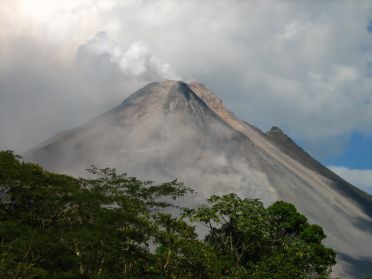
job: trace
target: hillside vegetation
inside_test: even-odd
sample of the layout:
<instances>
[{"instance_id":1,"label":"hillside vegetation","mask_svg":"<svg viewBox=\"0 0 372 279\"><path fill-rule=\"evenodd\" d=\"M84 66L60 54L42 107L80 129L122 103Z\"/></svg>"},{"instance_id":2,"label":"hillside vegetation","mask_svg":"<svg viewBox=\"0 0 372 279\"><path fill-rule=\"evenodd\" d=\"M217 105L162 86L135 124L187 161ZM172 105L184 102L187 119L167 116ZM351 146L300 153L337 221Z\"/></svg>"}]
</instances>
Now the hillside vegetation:
<instances>
[{"instance_id":1,"label":"hillside vegetation","mask_svg":"<svg viewBox=\"0 0 372 279\"><path fill-rule=\"evenodd\" d=\"M266 208L261 201L241 198L234 194L210 197L206 204L194 209L176 207L172 201L192 191L181 183L174 181L157 185L118 173L113 169L91 168L92 179L79 179L46 171L36 164L22 162L12 152L4 151L0 153L0 274L5 278L328 278L332 267L335 263L335 252L322 244L325 234L320 226L309 224L305 216L300 214L292 204L279 201ZM202 241L195 231L195 224L206 226L209 231ZM169 215L170 211L180 213Z\"/></svg>"}]
</instances>

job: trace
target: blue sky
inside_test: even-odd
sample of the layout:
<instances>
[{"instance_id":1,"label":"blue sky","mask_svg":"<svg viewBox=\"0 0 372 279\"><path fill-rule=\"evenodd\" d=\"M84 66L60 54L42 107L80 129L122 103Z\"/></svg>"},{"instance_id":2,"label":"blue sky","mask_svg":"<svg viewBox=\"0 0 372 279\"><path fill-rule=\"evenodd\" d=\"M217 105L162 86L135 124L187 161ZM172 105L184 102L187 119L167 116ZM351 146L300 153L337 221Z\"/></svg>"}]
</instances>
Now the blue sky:
<instances>
[{"instance_id":1,"label":"blue sky","mask_svg":"<svg viewBox=\"0 0 372 279\"><path fill-rule=\"evenodd\" d=\"M372 136L367 135L357 132L353 132L345 141L339 151L331 155L322 156L322 154L311 152L312 146L305 143L300 139L294 139L298 144L306 150L314 157L333 171L358 187L369 193L372 193Z\"/></svg>"},{"instance_id":2,"label":"blue sky","mask_svg":"<svg viewBox=\"0 0 372 279\"><path fill-rule=\"evenodd\" d=\"M335 151L328 153L330 149L327 144L325 150L308 143L302 138L297 138L286 131L283 131L286 133L300 146L312 156L336 173L351 183L367 192L372 194L372 136L358 132L352 132L348 137L342 138L341 143L337 140L329 143L336 146Z\"/></svg>"},{"instance_id":3,"label":"blue sky","mask_svg":"<svg viewBox=\"0 0 372 279\"><path fill-rule=\"evenodd\" d=\"M223 99L227 107L240 117L266 131L272 126L277 125L325 164L351 182L372 193L372 167L371 162L372 122L372 1L359 0L357 5L351 0L328 1L192 0L184 1L154 0L69 0L61 1L39 0L0 1L0 61L0 148L24 152L57 132L74 127L115 106L137 89L152 80L167 79L200 80Z\"/></svg>"},{"instance_id":4,"label":"blue sky","mask_svg":"<svg viewBox=\"0 0 372 279\"><path fill-rule=\"evenodd\" d=\"M367 26L367 30L368 32L372 33L372 20L370 19Z\"/></svg>"},{"instance_id":5,"label":"blue sky","mask_svg":"<svg viewBox=\"0 0 372 279\"><path fill-rule=\"evenodd\" d=\"M352 133L352 134L345 147L341 153L323 160L323 163L329 167L332 170L347 180L351 182L356 186L372 194L372 159L372 137L363 135L359 133Z\"/></svg>"},{"instance_id":6,"label":"blue sky","mask_svg":"<svg viewBox=\"0 0 372 279\"><path fill-rule=\"evenodd\" d=\"M323 160L323 163L327 165L338 165L343 166L354 169L372 169L372 137L370 136L363 135L359 133L352 133L343 151L339 154L330 157Z\"/></svg>"}]
</instances>

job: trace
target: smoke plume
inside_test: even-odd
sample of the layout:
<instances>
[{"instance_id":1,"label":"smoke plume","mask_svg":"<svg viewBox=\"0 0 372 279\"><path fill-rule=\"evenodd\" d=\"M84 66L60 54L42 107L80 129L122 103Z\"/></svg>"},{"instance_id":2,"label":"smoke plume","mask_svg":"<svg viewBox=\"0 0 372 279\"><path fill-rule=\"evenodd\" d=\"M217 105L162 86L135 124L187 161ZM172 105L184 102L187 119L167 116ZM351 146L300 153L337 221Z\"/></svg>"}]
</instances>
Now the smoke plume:
<instances>
[{"instance_id":1,"label":"smoke plume","mask_svg":"<svg viewBox=\"0 0 372 279\"><path fill-rule=\"evenodd\" d=\"M107 80L133 80L148 81L168 79L180 79L172 70L169 64L163 61L152 53L148 46L143 41L137 41L130 45L127 50L122 49L117 43L109 38L107 32L98 32L95 37L79 47L76 57L76 62L83 73L92 77Z\"/></svg>"}]
</instances>

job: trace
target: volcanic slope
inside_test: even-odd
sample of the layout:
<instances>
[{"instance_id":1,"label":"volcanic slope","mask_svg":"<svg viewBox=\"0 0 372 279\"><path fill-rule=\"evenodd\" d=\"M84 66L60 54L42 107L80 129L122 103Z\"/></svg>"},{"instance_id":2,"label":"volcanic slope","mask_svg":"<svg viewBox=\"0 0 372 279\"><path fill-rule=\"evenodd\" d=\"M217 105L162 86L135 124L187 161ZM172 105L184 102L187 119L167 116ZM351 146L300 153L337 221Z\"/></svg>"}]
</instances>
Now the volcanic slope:
<instances>
[{"instance_id":1,"label":"volcanic slope","mask_svg":"<svg viewBox=\"0 0 372 279\"><path fill-rule=\"evenodd\" d=\"M260 198L267 204L279 199L291 202L313 222L321 225L328 235L326 242L338 252L338 264L335 268L335 273L347 278L363 278L372 274L372 206L371 197L340 178L312 158L292 141L283 141L284 133L262 132L257 128L234 116L213 93L200 83L194 82L189 84L178 81L165 81L157 83L151 83L131 95L119 106L91 120L80 127L60 133L25 154L25 158L38 163L50 170L77 175L84 175L84 170L93 164L99 167L114 167L120 170L124 170L131 176L160 181L177 178L196 190L197 194L183 201L190 206L196 205L212 194L221 194L233 192L245 197Z\"/></svg>"}]
</instances>

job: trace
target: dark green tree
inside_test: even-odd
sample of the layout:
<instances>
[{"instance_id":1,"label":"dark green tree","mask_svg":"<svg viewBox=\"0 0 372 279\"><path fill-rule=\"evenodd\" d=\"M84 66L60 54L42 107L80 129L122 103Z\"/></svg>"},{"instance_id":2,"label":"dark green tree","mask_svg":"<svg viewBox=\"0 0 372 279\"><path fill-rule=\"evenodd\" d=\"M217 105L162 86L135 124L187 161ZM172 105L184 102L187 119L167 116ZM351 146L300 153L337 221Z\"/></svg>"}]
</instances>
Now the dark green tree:
<instances>
[{"instance_id":1,"label":"dark green tree","mask_svg":"<svg viewBox=\"0 0 372 279\"><path fill-rule=\"evenodd\" d=\"M259 200L242 199L233 194L221 196L213 196L208 200L209 204L195 209L186 209L184 214L194 221L199 222L208 227L209 233L205 238L205 243L215 249L222 275L226 278L327 278L331 272L331 268L335 263L335 253L332 249L326 248L321 242L326 237L321 227L309 224L305 216L299 214L294 206L288 203L280 201L276 202L266 209Z\"/></svg>"},{"instance_id":2,"label":"dark green tree","mask_svg":"<svg viewBox=\"0 0 372 279\"><path fill-rule=\"evenodd\" d=\"M235 195L213 196L209 199L208 204L196 209L184 209L184 213L180 215L180 209L173 205L174 200L191 190L176 181L156 185L148 181L143 181L118 173L113 169L100 169L93 167L90 171L94 179L78 179L68 176L48 172L35 164L22 162L11 151L0 152L0 274L5 278L327 278L336 254L321 243L325 236L320 226L308 224L306 218L297 212L294 206L284 202L277 202L266 209L259 200L241 199ZM209 230L204 242L199 239L192 221L206 225Z\"/></svg>"},{"instance_id":3,"label":"dark green tree","mask_svg":"<svg viewBox=\"0 0 372 279\"><path fill-rule=\"evenodd\" d=\"M154 273L158 261L154 253L150 252L150 245L156 243L159 236L160 224L158 224L159 212L172 205L168 201L185 194L189 189L175 181L158 185L128 177L124 174L118 175L114 170L93 168L89 171L98 178L88 180L50 173L34 164L20 162L11 152L0 152L0 186L1 192L0 215L0 273L11 278L143 278Z\"/></svg>"}]
</instances>

